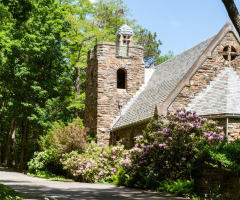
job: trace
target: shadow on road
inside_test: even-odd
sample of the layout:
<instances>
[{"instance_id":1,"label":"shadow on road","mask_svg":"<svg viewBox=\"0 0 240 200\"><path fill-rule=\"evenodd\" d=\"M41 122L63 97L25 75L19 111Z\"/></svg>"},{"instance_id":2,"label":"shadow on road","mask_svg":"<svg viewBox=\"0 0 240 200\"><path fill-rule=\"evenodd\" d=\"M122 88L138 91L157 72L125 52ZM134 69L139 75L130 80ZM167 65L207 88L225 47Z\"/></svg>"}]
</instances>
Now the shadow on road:
<instances>
[{"instance_id":1,"label":"shadow on road","mask_svg":"<svg viewBox=\"0 0 240 200\"><path fill-rule=\"evenodd\" d=\"M71 183L70 182L67 188L54 188L50 186L38 185L32 185L29 181L20 183L16 181L0 181L4 184L9 186L13 188L20 193L26 199L43 199L46 197L50 199L54 198L58 200L74 199L89 200L123 200L156 199L166 200L177 199L182 199L178 198L171 197L167 195L154 193L155 194L149 193L145 193L140 190L125 189L121 188L114 187L103 189L105 188L96 188L99 186L88 188L90 187L85 187L75 188L75 184L73 188L71 188Z\"/></svg>"},{"instance_id":2,"label":"shadow on road","mask_svg":"<svg viewBox=\"0 0 240 200\"><path fill-rule=\"evenodd\" d=\"M111 185L93 184L86 183L66 182L55 181L38 178L29 177L20 173L15 172L10 169L0 167L0 182L14 189L22 195L24 199L39 200L39 199L50 198L48 199L54 198L58 200L96 200L149 200L153 199L166 200L171 200L184 199L186 198L174 197L174 195L162 193L153 193L143 192L142 190L134 189L129 189L117 187Z\"/></svg>"}]
</instances>

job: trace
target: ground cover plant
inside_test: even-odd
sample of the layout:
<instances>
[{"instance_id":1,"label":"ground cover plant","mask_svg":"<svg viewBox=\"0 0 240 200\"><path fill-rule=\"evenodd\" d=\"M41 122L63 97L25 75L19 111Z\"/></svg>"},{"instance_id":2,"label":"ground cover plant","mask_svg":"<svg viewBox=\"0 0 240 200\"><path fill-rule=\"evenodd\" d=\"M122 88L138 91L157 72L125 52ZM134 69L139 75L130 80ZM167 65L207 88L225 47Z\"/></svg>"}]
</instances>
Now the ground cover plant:
<instances>
[{"instance_id":1,"label":"ground cover plant","mask_svg":"<svg viewBox=\"0 0 240 200\"><path fill-rule=\"evenodd\" d=\"M23 200L23 199L20 194L13 189L7 186L0 183L0 199L9 200Z\"/></svg>"}]
</instances>

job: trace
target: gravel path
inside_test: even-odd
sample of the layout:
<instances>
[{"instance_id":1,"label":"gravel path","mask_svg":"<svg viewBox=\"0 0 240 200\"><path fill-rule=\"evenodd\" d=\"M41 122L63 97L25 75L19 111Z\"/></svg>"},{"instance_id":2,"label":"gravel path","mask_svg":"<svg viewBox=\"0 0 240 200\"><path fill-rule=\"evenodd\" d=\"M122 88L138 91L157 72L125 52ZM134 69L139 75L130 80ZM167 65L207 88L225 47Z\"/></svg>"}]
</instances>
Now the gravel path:
<instances>
[{"instance_id":1,"label":"gravel path","mask_svg":"<svg viewBox=\"0 0 240 200\"><path fill-rule=\"evenodd\" d=\"M40 199L44 200L45 197L50 198L48 199L54 198L58 200L67 200L65 199L73 200L77 199L82 200L149 200L155 199L164 200L175 200L186 199L184 198L175 197L172 195L168 194L148 192L144 192L141 190L129 189L121 188L114 186L110 185L92 184L87 183L65 182L55 181L32 177L1 167L0 168L0 182L14 189L22 195L26 199Z\"/></svg>"}]
</instances>

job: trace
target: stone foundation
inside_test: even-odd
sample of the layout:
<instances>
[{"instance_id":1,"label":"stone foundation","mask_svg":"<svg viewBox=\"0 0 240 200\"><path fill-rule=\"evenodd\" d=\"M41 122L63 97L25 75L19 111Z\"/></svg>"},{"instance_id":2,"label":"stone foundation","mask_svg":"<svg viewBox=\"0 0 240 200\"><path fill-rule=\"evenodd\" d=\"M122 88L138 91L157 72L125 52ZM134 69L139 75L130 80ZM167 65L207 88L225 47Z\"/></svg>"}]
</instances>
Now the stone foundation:
<instances>
[{"instance_id":1,"label":"stone foundation","mask_svg":"<svg viewBox=\"0 0 240 200\"><path fill-rule=\"evenodd\" d=\"M240 174L239 172L229 171L231 172L218 168L214 168L210 166L204 165L199 169L195 170L194 170L192 174L192 178L194 179L194 191L199 197L200 195L200 199L214 199L217 195L221 194L221 196L216 199L225 200L235 200L240 199Z\"/></svg>"},{"instance_id":2,"label":"stone foundation","mask_svg":"<svg viewBox=\"0 0 240 200\"><path fill-rule=\"evenodd\" d=\"M113 132L113 145L116 145L116 142L119 141L124 145L126 149L129 149L135 145L134 140L135 142L134 137L136 137L138 135L142 135L144 130L145 130L147 125L150 122L148 121L143 123L135 125L122 129L118 130Z\"/></svg>"}]
</instances>

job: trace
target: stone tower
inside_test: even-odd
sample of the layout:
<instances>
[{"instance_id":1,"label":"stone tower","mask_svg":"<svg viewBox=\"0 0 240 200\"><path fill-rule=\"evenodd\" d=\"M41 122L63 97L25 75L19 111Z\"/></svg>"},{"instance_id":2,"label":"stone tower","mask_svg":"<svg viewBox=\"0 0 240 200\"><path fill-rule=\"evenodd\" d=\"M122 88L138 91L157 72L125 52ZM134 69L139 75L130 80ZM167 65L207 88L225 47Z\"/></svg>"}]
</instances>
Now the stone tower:
<instances>
[{"instance_id":1,"label":"stone tower","mask_svg":"<svg viewBox=\"0 0 240 200\"><path fill-rule=\"evenodd\" d=\"M88 52L88 65L86 71L86 97L85 120L85 126L90 128L90 131L97 135L99 145L107 145L112 144L115 139L111 131L111 127L113 123L121 114L121 110L139 89L144 84L145 72L145 65L143 59L143 48L138 45L134 45L133 40L133 32L131 28L125 24L116 32L116 43L102 42L97 43L94 48Z\"/></svg>"}]
</instances>

